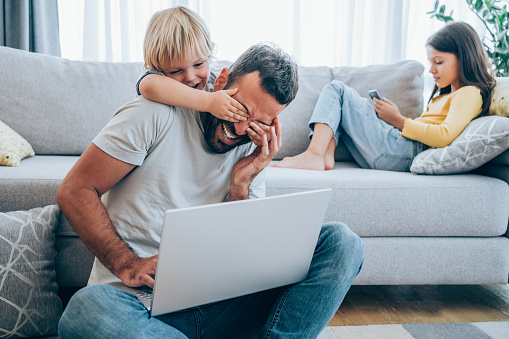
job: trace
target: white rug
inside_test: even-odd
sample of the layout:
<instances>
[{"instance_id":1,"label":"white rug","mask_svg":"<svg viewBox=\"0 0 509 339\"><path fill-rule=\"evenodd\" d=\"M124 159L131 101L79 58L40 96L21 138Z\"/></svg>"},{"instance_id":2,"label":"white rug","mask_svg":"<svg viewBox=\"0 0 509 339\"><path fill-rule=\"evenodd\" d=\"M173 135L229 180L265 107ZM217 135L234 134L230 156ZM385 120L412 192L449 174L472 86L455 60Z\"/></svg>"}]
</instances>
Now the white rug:
<instances>
[{"instance_id":1,"label":"white rug","mask_svg":"<svg viewBox=\"0 0 509 339\"><path fill-rule=\"evenodd\" d=\"M354 326L327 326L317 339L386 339L509 339L509 321L502 322L487 322L465 323L427 323L405 324L372 325Z\"/></svg>"}]
</instances>

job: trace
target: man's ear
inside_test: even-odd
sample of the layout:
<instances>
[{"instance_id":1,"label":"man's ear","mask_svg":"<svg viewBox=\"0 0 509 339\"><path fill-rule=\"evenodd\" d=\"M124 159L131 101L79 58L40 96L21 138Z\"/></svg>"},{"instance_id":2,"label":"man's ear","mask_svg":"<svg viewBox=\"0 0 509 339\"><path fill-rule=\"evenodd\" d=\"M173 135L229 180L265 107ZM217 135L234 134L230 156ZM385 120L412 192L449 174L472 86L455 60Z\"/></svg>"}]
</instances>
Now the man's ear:
<instances>
[{"instance_id":1,"label":"man's ear","mask_svg":"<svg viewBox=\"0 0 509 339\"><path fill-rule=\"evenodd\" d=\"M214 91L219 91L223 89L226 85L228 81L229 75L229 69L224 67L216 79L215 83L214 84Z\"/></svg>"}]
</instances>

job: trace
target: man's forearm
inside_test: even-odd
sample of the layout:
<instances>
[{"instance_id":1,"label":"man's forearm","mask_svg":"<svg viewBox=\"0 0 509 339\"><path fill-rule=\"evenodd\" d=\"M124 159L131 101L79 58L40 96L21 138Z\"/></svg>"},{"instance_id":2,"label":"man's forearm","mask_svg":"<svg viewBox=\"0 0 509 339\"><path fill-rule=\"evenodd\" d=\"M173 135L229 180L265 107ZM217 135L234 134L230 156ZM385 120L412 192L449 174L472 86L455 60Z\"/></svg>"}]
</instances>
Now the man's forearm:
<instances>
[{"instance_id":1,"label":"man's forearm","mask_svg":"<svg viewBox=\"0 0 509 339\"><path fill-rule=\"evenodd\" d=\"M130 263L138 258L124 241L120 237L112 225L111 221L104 206L100 200L97 192L83 189L78 192L73 192L62 187L58 197L58 203L64 213L67 217L70 223L80 238L91 252L113 273L118 276Z\"/></svg>"}]
</instances>

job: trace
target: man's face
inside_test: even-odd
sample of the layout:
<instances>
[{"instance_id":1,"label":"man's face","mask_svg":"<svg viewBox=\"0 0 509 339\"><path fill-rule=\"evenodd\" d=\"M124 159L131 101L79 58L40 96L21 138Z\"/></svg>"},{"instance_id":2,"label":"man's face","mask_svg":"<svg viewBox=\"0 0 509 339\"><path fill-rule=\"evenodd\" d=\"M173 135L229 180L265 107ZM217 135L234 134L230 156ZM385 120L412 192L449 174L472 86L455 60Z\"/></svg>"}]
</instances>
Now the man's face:
<instances>
[{"instance_id":1,"label":"man's face","mask_svg":"<svg viewBox=\"0 0 509 339\"><path fill-rule=\"evenodd\" d=\"M238 89L237 93L233 96L238 102L244 106L249 116L247 121L235 123L221 120L210 114L205 114L204 119L204 128L205 138L210 147L217 153L225 153L238 146L251 141L246 132L251 122L270 126L275 118L285 107L285 105L281 105L274 97L264 91L261 86L258 72L254 72L245 75L229 87ZM216 87L216 91L224 88L224 86Z\"/></svg>"}]
</instances>

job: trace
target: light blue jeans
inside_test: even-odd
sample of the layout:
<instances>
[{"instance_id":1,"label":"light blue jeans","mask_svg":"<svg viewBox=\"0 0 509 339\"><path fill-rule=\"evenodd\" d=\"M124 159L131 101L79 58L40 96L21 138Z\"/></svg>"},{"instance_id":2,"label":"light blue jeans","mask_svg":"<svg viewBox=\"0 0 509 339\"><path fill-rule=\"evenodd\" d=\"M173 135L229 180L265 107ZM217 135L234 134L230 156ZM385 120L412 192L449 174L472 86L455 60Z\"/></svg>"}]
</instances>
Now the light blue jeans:
<instances>
[{"instance_id":1,"label":"light blue jeans","mask_svg":"<svg viewBox=\"0 0 509 339\"><path fill-rule=\"evenodd\" d=\"M71 299L59 323L59 335L61 339L72 338L120 338L124 339L137 338L296 338L316 338L334 315L359 271L363 262L364 246L361 239L342 223L324 223L319 236L307 278L299 283L274 289L151 318L141 302L134 296L109 285L93 285L79 290Z\"/></svg>"},{"instance_id":2,"label":"light blue jeans","mask_svg":"<svg viewBox=\"0 0 509 339\"><path fill-rule=\"evenodd\" d=\"M309 123L309 127L313 130L315 123L322 123L328 125L334 132L334 138L337 142L341 138L357 163L363 168L405 172L409 172L413 157L429 147L421 143L402 136L401 131L378 118L373 106L355 90L339 81L333 81L322 89ZM313 131L310 135L312 138Z\"/></svg>"}]
</instances>

